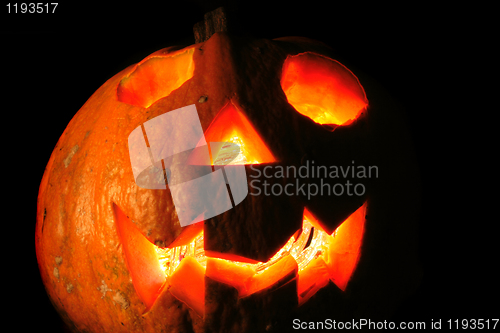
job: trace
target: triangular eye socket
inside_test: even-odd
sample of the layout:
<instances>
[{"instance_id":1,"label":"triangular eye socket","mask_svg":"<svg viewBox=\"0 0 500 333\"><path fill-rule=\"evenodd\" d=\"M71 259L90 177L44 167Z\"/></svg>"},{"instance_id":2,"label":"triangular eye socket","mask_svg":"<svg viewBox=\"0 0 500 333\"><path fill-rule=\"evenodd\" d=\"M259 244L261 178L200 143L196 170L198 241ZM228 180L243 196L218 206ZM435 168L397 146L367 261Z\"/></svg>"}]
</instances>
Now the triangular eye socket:
<instances>
[{"instance_id":1,"label":"triangular eye socket","mask_svg":"<svg viewBox=\"0 0 500 333\"><path fill-rule=\"evenodd\" d=\"M292 56L288 56L284 63L282 72L281 85L289 103L299 112L320 124L326 124L345 125L356 119L368 103L364 90L355 75L338 61L313 53L308 52Z\"/></svg>"},{"instance_id":2,"label":"triangular eye socket","mask_svg":"<svg viewBox=\"0 0 500 333\"><path fill-rule=\"evenodd\" d=\"M235 158L233 156L230 164L250 164L271 163L276 161L274 156L252 125L242 112L237 109L233 103L229 102L220 111L205 132L205 138L206 142L217 143L232 143L239 146L239 156ZM231 144L225 145L211 145L212 149L215 147L220 148L215 151L210 151L213 165L224 164L223 160L225 155L230 155L229 150L234 148Z\"/></svg>"},{"instance_id":3,"label":"triangular eye socket","mask_svg":"<svg viewBox=\"0 0 500 333\"><path fill-rule=\"evenodd\" d=\"M121 102L147 108L156 101L167 96L182 85L193 76L194 70L194 64L193 60L194 48L165 56L154 56L138 64L133 72L121 80L117 88L117 98Z\"/></svg>"}]
</instances>

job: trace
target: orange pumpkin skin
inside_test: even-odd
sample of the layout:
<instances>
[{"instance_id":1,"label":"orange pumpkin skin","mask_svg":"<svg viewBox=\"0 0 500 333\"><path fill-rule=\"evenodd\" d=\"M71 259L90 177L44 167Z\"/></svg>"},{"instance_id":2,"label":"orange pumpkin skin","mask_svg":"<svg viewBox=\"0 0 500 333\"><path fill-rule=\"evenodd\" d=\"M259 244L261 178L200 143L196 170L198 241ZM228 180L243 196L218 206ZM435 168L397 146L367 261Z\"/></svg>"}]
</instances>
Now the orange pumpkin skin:
<instances>
[{"instance_id":1,"label":"orange pumpkin skin","mask_svg":"<svg viewBox=\"0 0 500 333\"><path fill-rule=\"evenodd\" d=\"M412 164L404 157L388 163L393 138L387 135L375 140L386 119L395 113L371 118L371 113L364 114L343 129L331 132L297 112L288 102L280 86L281 67L287 56L307 52L333 57L330 49L321 43L299 38L287 38L275 41L234 39L224 33L216 33L207 41L180 50L169 48L158 51L147 58L180 53L187 49L193 49L194 72L192 77L164 98L160 98L147 108L120 101L117 91L121 81L137 68L134 64L115 75L96 91L69 123L53 151L41 182L37 204L36 249L41 276L49 297L67 325L75 331L94 332L173 332L232 331L236 332L279 331L291 328L293 318L309 319L342 318L347 319L368 314L381 318L390 313L402 295L415 287L418 275L412 250L413 224L401 228L400 217L413 212L414 202L408 197L408 204L393 205L402 200L375 184L370 189L370 194L361 198L340 199L332 204L338 209L324 222L333 229L368 199L368 216L362 251L373 251L370 262L362 256L345 292L330 282L302 306L298 307L295 274L283 277L278 284L242 299L237 298L237 289L206 277L204 317L163 289L150 309L143 303L134 287L116 225L115 204L127 215L150 242L164 246L171 244L182 231L168 190L147 190L137 186L131 170L127 139L130 132L146 121L168 111L195 103L203 130L207 129L220 110L231 101L243 112L280 164L300 166L302 157L306 154L330 164L349 164L351 160L370 162L390 170L400 170ZM268 259L300 228L304 201L297 197L249 197L239 211L232 210L205 222L206 248L261 261ZM239 222L264 221L269 214L274 219L273 235L257 230L249 246L237 246L242 241L230 230ZM405 175L396 174L387 181L397 189L415 189L410 182L415 173L411 170ZM382 300L392 290L394 297L379 313L364 305ZM395 226L396 239L382 244L378 237ZM331 211L320 202L316 211L323 216ZM377 143L382 145L380 157L371 153ZM225 234L217 234L213 225L224 226ZM317 155L323 149L328 149L327 157ZM389 264L404 261L397 269ZM381 225L378 218L387 220ZM394 271L402 272L394 278Z\"/></svg>"}]
</instances>

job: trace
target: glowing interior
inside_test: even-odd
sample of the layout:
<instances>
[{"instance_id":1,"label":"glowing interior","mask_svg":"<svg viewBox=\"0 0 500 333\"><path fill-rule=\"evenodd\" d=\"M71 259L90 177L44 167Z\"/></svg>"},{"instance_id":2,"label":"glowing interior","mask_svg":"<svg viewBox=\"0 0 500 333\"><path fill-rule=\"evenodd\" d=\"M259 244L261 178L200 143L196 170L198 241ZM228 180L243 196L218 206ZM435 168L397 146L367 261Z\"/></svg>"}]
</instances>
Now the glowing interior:
<instances>
[{"instance_id":1,"label":"glowing interior","mask_svg":"<svg viewBox=\"0 0 500 333\"><path fill-rule=\"evenodd\" d=\"M321 225L307 209L304 210L302 230L291 237L287 243L267 262L250 263L207 256L203 246L203 223L195 224L186 228L179 238L168 248L161 248L148 241L126 215L115 205L116 214L119 234L134 286L140 298L149 310L163 289L167 288L172 295L186 304L202 316L204 312L204 277L208 276L214 280L230 285L237 289L239 297L244 297L271 286L293 271L297 271L297 295L300 306L320 289L327 285L330 280L338 286L341 290L345 289L358 261L364 227L366 203L347 219L330 235L323 231Z\"/></svg>"},{"instance_id":2,"label":"glowing interior","mask_svg":"<svg viewBox=\"0 0 500 333\"><path fill-rule=\"evenodd\" d=\"M147 310L151 308L160 294L166 290L203 317L204 310L205 276L237 288L239 297L244 297L271 286L293 271L297 273L297 295L300 305L331 281L344 291L357 263L364 229L366 202L330 235L325 232L320 223L308 210L304 210L302 229L290 238L286 244L267 262L252 262L234 255L229 255L222 259L222 254L212 254L204 250L203 223L197 223L186 227L178 238L167 249L156 246L144 237L131 220L117 205L113 205L119 235L134 287ZM289 102L299 112L322 124L346 124L355 119L367 105L365 93L355 76L346 67L333 60L310 52L288 57L284 63L281 84ZM130 104L147 108L153 103L168 95L192 77L194 71L193 48L170 55L151 57L138 64L133 72L122 80L117 89L118 100ZM243 113L230 101L221 110L205 132L205 142L224 143L216 146L218 151L210 151L210 164L215 165L272 163L277 160Z\"/></svg>"},{"instance_id":3,"label":"glowing interior","mask_svg":"<svg viewBox=\"0 0 500 333\"><path fill-rule=\"evenodd\" d=\"M126 77L122 79L117 88L117 97L119 101L130 104L147 108L152 104L158 100L169 95L173 91L178 88L185 82L193 76L194 70L194 64L193 60L194 48L169 55L163 56L155 56L147 58L136 66L135 70Z\"/></svg>"},{"instance_id":4,"label":"glowing interior","mask_svg":"<svg viewBox=\"0 0 500 333\"><path fill-rule=\"evenodd\" d=\"M322 250L328 242L328 237L335 237L335 232L330 236L318 229L313 227L310 221L304 216L302 231L298 236L292 236L284 246L267 262L260 262L256 264L245 263L229 260L228 261L240 266L249 268L255 274L259 274L267 269L287 255L291 255L297 263L299 270L303 269L314 257L322 253ZM155 248L158 255L158 259L165 275L168 276L172 275L183 259L188 256L194 258L201 266L206 267L207 263L207 258L205 255L203 237L203 231L202 231L188 244L171 248ZM310 244L307 248L305 247L310 237L312 237Z\"/></svg>"},{"instance_id":5,"label":"glowing interior","mask_svg":"<svg viewBox=\"0 0 500 333\"><path fill-rule=\"evenodd\" d=\"M241 150L239 154L235 159L231 151L233 145L225 145L217 152L209 152L212 157L211 165L241 164L248 164L269 163L277 161L271 152L252 125L241 111L230 102L222 108L205 132L205 138L206 142L225 142L237 144ZM225 163L228 158L232 160L230 163Z\"/></svg>"},{"instance_id":6,"label":"glowing interior","mask_svg":"<svg viewBox=\"0 0 500 333\"><path fill-rule=\"evenodd\" d=\"M356 118L359 114L368 104L365 93L356 76L344 66L335 60L312 53L303 53L293 56L288 56L284 63L281 80L281 86L290 104L300 113L307 116L316 122L322 124L334 124L338 125L347 124Z\"/></svg>"}]
</instances>

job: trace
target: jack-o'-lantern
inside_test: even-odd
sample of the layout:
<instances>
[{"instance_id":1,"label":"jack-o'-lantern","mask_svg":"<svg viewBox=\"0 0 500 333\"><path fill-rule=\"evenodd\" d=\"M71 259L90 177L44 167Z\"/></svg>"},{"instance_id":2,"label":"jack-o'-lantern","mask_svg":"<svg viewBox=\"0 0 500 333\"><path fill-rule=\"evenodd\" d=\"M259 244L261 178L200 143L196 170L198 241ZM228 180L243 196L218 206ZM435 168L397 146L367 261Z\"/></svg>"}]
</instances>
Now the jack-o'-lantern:
<instances>
[{"instance_id":1,"label":"jack-o'-lantern","mask_svg":"<svg viewBox=\"0 0 500 333\"><path fill-rule=\"evenodd\" d=\"M385 110L375 109L357 77L334 58L330 49L321 43L301 38L258 40L239 38L218 31L207 40L188 47L162 49L117 74L96 91L68 125L52 153L40 186L36 234L36 249L41 275L51 301L69 326L78 331L107 332L188 332L192 331L235 332L280 331L292 328L292 319L345 318L367 315L386 316L403 295L413 288L418 275L411 245L414 233L411 214L412 196L401 199L400 182L413 189L402 167L410 165L391 155L391 138L383 131ZM196 113L209 156L206 165L211 173L236 167L244 169L249 193L238 199L230 181L217 192L205 191L203 195L218 203L225 197L229 208L218 214L197 214L186 226L180 224L180 206L173 203L175 170L153 152L158 144L146 123L188 106ZM134 169L131 134L137 132L143 155L152 158L148 175ZM178 125L166 145L183 140L190 126ZM200 196L184 186L179 196L190 204ZM141 177L156 180L162 187L141 186ZM230 155L229 162L224 162L224 155ZM187 167L180 174L190 174Z\"/></svg>"}]
</instances>

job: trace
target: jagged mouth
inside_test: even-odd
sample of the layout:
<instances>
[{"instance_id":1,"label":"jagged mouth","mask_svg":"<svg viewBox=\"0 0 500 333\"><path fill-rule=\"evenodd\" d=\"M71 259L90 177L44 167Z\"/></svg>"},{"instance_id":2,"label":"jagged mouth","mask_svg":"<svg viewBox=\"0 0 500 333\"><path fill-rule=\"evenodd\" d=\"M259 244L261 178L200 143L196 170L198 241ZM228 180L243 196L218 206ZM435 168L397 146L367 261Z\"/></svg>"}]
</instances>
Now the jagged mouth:
<instances>
[{"instance_id":1,"label":"jagged mouth","mask_svg":"<svg viewBox=\"0 0 500 333\"><path fill-rule=\"evenodd\" d=\"M266 262L249 263L232 260L226 260L230 263L247 267L255 271L255 275L261 273L286 256L291 255L297 263L299 271L309 263L314 258L322 253L328 241L328 237L335 237L336 229L330 236L320 229L313 226L306 216L304 216L302 230L291 237L283 247L271 258ZM160 264L167 277L173 274L183 258L188 257L192 257L202 266L206 268L207 262L207 257L204 249L203 230L189 244L172 248L165 248L155 247Z\"/></svg>"},{"instance_id":2,"label":"jagged mouth","mask_svg":"<svg viewBox=\"0 0 500 333\"><path fill-rule=\"evenodd\" d=\"M331 281L341 290L345 289L358 261L365 220L366 202L348 218L330 235L322 229L321 225L306 208L304 211L302 228L296 232L278 252L266 262L257 262L236 256L232 258L219 253L204 250L203 222L191 226L195 231L183 245L164 248L155 245L148 240L120 208L114 204L118 232L134 287L139 297L146 307L145 312L149 311L162 292L169 292L203 317L205 302L205 277L231 286L237 289L239 298L245 297L275 285L285 277L297 278L297 301L299 306L305 303L320 289L324 287Z\"/></svg>"}]
</instances>

